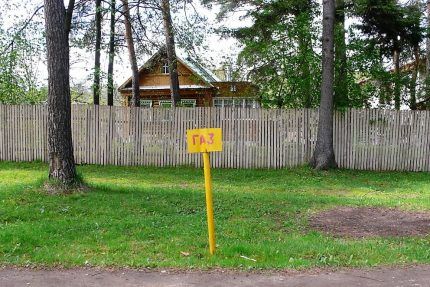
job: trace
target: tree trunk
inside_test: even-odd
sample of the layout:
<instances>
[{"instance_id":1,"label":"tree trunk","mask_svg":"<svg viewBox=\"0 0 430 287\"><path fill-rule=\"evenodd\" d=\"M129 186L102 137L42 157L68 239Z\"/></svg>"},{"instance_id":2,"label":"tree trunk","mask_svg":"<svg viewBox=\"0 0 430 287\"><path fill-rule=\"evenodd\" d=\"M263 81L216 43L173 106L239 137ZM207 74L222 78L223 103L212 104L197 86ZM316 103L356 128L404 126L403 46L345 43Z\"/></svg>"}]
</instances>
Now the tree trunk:
<instances>
[{"instance_id":1,"label":"tree trunk","mask_svg":"<svg viewBox=\"0 0 430 287\"><path fill-rule=\"evenodd\" d=\"M312 41L310 32L311 26L310 11L303 11L302 14L297 15L296 17L303 17L304 23L303 29L299 31L298 50L302 60L300 64L299 72L302 80L303 81L299 88L304 97L304 101L303 104L304 108L311 108L313 100L312 95L312 80L310 68L308 63L306 60L308 55L312 49Z\"/></svg>"},{"instance_id":2,"label":"tree trunk","mask_svg":"<svg viewBox=\"0 0 430 287\"><path fill-rule=\"evenodd\" d=\"M66 12L66 24L65 22L66 27L67 37L68 37L71 30L72 16L74 8L75 2L75 0L69 0L68 6Z\"/></svg>"},{"instance_id":3,"label":"tree trunk","mask_svg":"<svg viewBox=\"0 0 430 287\"><path fill-rule=\"evenodd\" d=\"M65 9L63 0L44 0L47 54L48 80L48 128L49 178L57 180L65 184L73 184L76 180L76 174L73 150L71 123L71 104L69 78L69 55L68 28ZM69 9L68 14L73 12Z\"/></svg>"},{"instance_id":4,"label":"tree trunk","mask_svg":"<svg viewBox=\"0 0 430 287\"><path fill-rule=\"evenodd\" d=\"M113 78L113 71L115 51L115 18L116 6L116 2L115 0L111 0L110 11L110 32L109 47L108 58L109 56L108 63L108 72L107 79L108 77L107 94L107 103L109 106L113 106L114 89Z\"/></svg>"},{"instance_id":5,"label":"tree trunk","mask_svg":"<svg viewBox=\"0 0 430 287\"><path fill-rule=\"evenodd\" d=\"M95 57L94 72L93 95L93 101L94 105L99 105L100 103L100 59L101 37L101 23L102 19L101 8L101 0L96 0L96 5L95 10L96 8L95 19L96 36L95 43Z\"/></svg>"},{"instance_id":6,"label":"tree trunk","mask_svg":"<svg viewBox=\"0 0 430 287\"><path fill-rule=\"evenodd\" d=\"M346 54L347 50L346 46L345 27L345 0L336 0L335 33L335 69L334 92L334 102L336 106L342 107L346 107L349 105L348 96L348 90L347 67L347 56Z\"/></svg>"},{"instance_id":7,"label":"tree trunk","mask_svg":"<svg viewBox=\"0 0 430 287\"><path fill-rule=\"evenodd\" d=\"M336 168L337 164L335 160L333 145L333 89L334 67L334 26L335 4L334 0L323 0L323 27L322 50L322 75L321 96L319 112L319 117L317 141L316 145L310 164L314 169L325 169Z\"/></svg>"},{"instance_id":8,"label":"tree trunk","mask_svg":"<svg viewBox=\"0 0 430 287\"><path fill-rule=\"evenodd\" d=\"M169 0L161 0L161 11L162 9L164 27L166 42L166 47L168 63L169 67L170 83L171 96L172 102L172 106L174 107L180 102L179 85L178 73L177 68L177 59L175 51L175 45L174 34L171 16L170 9L170 5Z\"/></svg>"},{"instance_id":9,"label":"tree trunk","mask_svg":"<svg viewBox=\"0 0 430 287\"><path fill-rule=\"evenodd\" d=\"M400 52L397 48L393 50L393 54L394 74L394 96L395 108L396 110L400 110L401 101L400 74Z\"/></svg>"},{"instance_id":10,"label":"tree trunk","mask_svg":"<svg viewBox=\"0 0 430 287\"><path fill-rule=\"evenodd\" d=\"M414 69L412 73L411 81L410 86L410 101L409 105L411 110L416 110L417 108L416 89L417 76L418 76L420 62L419 47L418 45L415 45L413 51L414 49Z\"/></svg>"},{"instance_id":11,"label":"tree trunk","mask_svg":"<svg viewBox=\"0 0 430 287\"><path fill-rule=\"evenodd\" d=\"M133 38L129 6L128 5L128 0L122 0L123 6L123 10L125 26L125 36L127 44L132 73L132 94L130 104L130 106L139 107L140 105L139 81L139 75L136 57L134 46L134 42Z\"/></svg>"}]
</instances>

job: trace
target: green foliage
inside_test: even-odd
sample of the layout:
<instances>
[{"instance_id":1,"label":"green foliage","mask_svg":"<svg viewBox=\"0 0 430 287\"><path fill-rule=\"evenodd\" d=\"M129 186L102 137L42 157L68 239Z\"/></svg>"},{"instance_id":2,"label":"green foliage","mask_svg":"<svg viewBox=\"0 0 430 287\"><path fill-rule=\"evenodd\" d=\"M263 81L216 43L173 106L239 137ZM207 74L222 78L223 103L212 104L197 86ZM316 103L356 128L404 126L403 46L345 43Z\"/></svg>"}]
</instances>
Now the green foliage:
<instances>
[{"instance_id":1,"label":"green foliage","mask_svg":"<svg viewBox=\"0 0 430 287\"><path fill-rule=\"evenodd\" d=\"M342 170L319 172L306 168L275 170L247 170L213 169L213 180L216 228L218 249L215 257L208 256L205 201L202 170L186 167L170 168L118 167L84 166L78 167L89 187L87 191L66 195L50 195L43 191L42 185L46 176L47 165L40 163L4 163L0 164L0 264L26 266L106 266L203 268L208 267L247 268L309 268L319 266L368 266L394 264L430 263L430 251L429 237L352 239L334 238L309 229L308 218L315 212L337 206L383 206L414 210L430 210L430 175L426 173L375 172ZM242 259L241 255L253 258L256 262ZM189 257L181 255L180 251L189 253Z\"/></svg>"},{"instance_id":2,"label":"green foliage","mask_svg":"<svg viewBox=\"0 0 430 287\"><path fill-rule=\"evenodd\" d=\"M23 24L19 24L6 31L0 28L0 103L15 104L19 104L23 103L30 104L36 104L45 101L47 97L47 88L40 85L38 81L38 70L37 63L40 59L40 55L42 52L42 45L37 38L30 36L31 31L17 31Z\"/></svg>"},{"instance_id":3,"label":"green foliage","mask_svg":"<svg viewBox=\"0 0 430 287\"><path fill-rule=\"evenodd\" d=\"M396 0L362 0L354 2L355 6L354 13L362 19L362 22L357 26L362 30L364 34L377 38L383 49L382 51L390 57L394 46L399 47L400 45L398 38L405 33L402 24L402 11Z\"/></svg>"},{"instance_id":4,"label":"green foliage","mask_svg":"<svg viewBox=\"0 0 430 287\"><path fill-rule=\"evenodd\" d=\"M401 51L400 66L415 60L411 51L423 41L426 35L423 18L423 1L401 2L394 0L361 0L357 1L337 0L336 14L335 91L334 105L338 109L353 107L369 107L379 103L380 107L390 108L398 87L402 90L403 103L408 104L408 93L412 86L411 70L403 71L396 75L391 71L393 50ZM321 25L319 14L320 4L315 1L306 0L270 1L253 1L245 0L224 2L226 1L208 0L209 3L215 2L222 5L220 16L225 17L230 13L244 8L248 11L246 16L254 21L250 27L238 29L231 34L238 39L244 48L240 56L240 62L249 69L248 78L259 85L264 106L291 107L318 107L321 81L320 45ZM342 23L345 17L356 19L345 34ZM417 91L416 95L424 95L423 91ZM419 90L425 85L417 84ZM423 80L418 77L418 82Z\"/></svg>"},{"instance_id":5,"label":"green foliage","mask_svg":"<svg viewBox=\"0 0 430 287\"><path fill-rule=\"evenodd\" d=\"M271 1L259 4L258 9L250 10L247 16L253 18L254 22L252 26L236 30L232 34L240 41L244 48L240 56L240 61L250 68L249 78L259 86L264 106L274 107L272 106L293 108L308 107L317 107L319 102L321 79L321 53L320 48L321 24L318 19L320 6L315 1L295 0L293 1ZM374 79L375 69L370 72L364 66L379 64L380 54L374 59L375 53L371 54L366 40L351 34L347 41L348 45L343 47L346 59L346 64L342 73L339 58L335 62L338 81L334 84L341 85L343 90L335 97L335 108L340 109L351 107L358 107L369 106L372 99L380 94L379 87L368 79ZM340 27L337 31L335 41L340 42L345 40ZM243 1L223 10L235 9L240 6L251 2ZM358 29L351 29L350 33L354 33ZM345 7L338 7L338 9L345 9ZM342 56L342 52L335 55ZM343 16L347 10L340 14Z\"/></svg>"},{"instance_id":6,"label":"green foliage","mask_svg":"<svg viewBox=\"0 0 430 287\"><path fill-rule=\"evenodd\" d=\"M239 29L232 34L245 46L240 56L240 60L246 63L250 70L249 78L259 86L264 105L282 107L315 107L319 101L319 92L321 79L320 64L320 56L316 51L319 32L319 24L312 21L318 14L318 8L313 1L271 1L260 5L259 9L252 10L248 15L254 19L254 24L250 27Z\"/></svg>"},{"instance_id":7,"label":"green foliage","mask_svg":"<svg viewBox=\"0 0 430 287\"><path fill-rule=\"evenodd\" d=\"M402 92L401 103L410 105L408 98L413 79L412 75L414 68L412 64L415 60L412 50L418 47L425 37L425 30L422 23L423 7L419 1L403 4L393 0L376 1L370 0L353 1L355 2L351 14L361 18L361 22L351 27L349 34L350 43L348 48L350 53L349 62L350 67L355 71L360 88L355 90L355 93L361 93L366 98L378 101L380 107L390 107L394 98L396 82L401 88ZM397 76L394 71L392 59L394 50L401 52L400 63L400 71ZM418 82L423 79L419 79L413 86L415 90L415 84L422 90L424 85L420 86ZM417 95L423 95L422 91L417 90Z\"/></svg>"},{"instance_id":8,"label":"green foliage","mask_svg":"<svg viewBox=\"0 0 430 287\"><path fill-rule=\"evenodd\" d=\"M358 100L357 105L359 106L364 102L374 99L380 99L382 102L391 100L391 90L386 89L391 80L391 75L385 68L380 59L380 50L377 42L367 39L363 39L359 33L357 34L354 29L350 29L350 41L348 44L349 57L348 58L349 82L348 80L349 91L351 98L362 99L362 101Z\"/></svg>"},{"instance_id":9,"label":"green foliage","mask_svg":"<svg viewBox=\"0 0 430 287\"><path fill-rule=\"evenodd\" d=\"M420 5L414 2L402 5L396 0L360 0L354 2L353 14L360 17L363 20L357 26L363 33L377 40L381 47L381 51L388 57L392 57L392 49L402 49L403 45L420 43L424 37L424 30L420 23L422 13Z\"/></svg>"}]
</instances>

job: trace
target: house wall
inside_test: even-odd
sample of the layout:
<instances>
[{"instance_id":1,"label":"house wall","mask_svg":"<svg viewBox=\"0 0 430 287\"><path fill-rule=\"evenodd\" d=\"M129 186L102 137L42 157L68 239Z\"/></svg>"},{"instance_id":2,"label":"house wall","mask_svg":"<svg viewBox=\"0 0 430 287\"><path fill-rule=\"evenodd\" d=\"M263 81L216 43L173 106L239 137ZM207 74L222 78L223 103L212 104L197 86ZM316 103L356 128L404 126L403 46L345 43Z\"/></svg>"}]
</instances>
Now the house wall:
<instances>
[{"instance_id":1,"label":"house wall","mask_svg":"<svg viewBox=\"0 0 430 287\"><path fill-rule=\"evenodd\" d=\"M212 84L218 88L217 97L242 97L253 98L257 96L257 87L248 82L216 82ZM231 88L234 86L235 90Z\"/></svg>"},{"instance_id":2,"label":"house wall","mask_svg":"<svg viewBox=\"0 0 430 287\"><path fill-rule=\"evenodd\" d=\"M149 71L145 70L140 73L139 86L163 86L170 85L170 81L169 74L162 74L162 62ZM193 75L193 73L185 66L182 63L178 62L178 73L179 81L180 85L199 85L208 86L202 80Z\"/></svg>"}]
</instances>

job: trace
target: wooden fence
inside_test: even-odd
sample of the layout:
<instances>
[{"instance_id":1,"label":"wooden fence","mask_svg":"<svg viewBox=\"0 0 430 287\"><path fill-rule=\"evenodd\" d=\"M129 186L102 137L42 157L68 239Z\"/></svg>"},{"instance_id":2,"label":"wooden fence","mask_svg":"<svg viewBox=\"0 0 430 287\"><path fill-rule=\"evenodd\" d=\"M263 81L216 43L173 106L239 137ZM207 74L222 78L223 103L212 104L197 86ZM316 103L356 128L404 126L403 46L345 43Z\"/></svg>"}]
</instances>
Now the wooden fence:
<instances>
[{"instance_id":1,"label":"wooden fence","mask_svg":"<svg viewBox=\"0 0 430 287\"><path fill-rule=\"evenodd\" d=\"M223 131L224 152L212 153L212 162L214 167L237 168L277 168L298 166L307 163L315 146L318 115L316 110L309 109L295 110L278 110L231 108L199 108L155 109L78 105L72 105L72 124L75 160L78 164L175 166L184 165L201 166L201 156L197 154L187 154L186 149L186 130L191 128L212 127L221 127ZM334 143L336 159L340 167L353 169L430 171L430 112L420 111L360 110L351 109L344 112L336 112L334 122ZM47 108L43 106L12 106L0 105L0 160L19 161L47 160Z\"/></svg>"}]
</instances>

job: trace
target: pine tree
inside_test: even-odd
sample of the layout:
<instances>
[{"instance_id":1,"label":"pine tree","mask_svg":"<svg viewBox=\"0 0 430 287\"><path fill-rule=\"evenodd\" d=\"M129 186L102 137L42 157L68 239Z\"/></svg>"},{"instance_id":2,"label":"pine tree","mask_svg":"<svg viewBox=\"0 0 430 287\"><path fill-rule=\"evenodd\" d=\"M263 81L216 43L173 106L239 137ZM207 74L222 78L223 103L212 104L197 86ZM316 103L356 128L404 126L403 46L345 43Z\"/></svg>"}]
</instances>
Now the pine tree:
<instances>
[{"instance_id":1,"label":"pine tree","mask_svg":"<svg viewBox=\"0 0 430 287\"><path fill-rule=\"evenodd\" d=\"M68 37L71 25L71 20L74 4L73 0L69 1L68 8L66 12L63 0L44 0L47 54L48 78L48 145L49 177L67 185L75 183L76 179L76 173L73 150L71 123L71 107L69 77L69 48Z\"/></svg>"}]
</instances>

